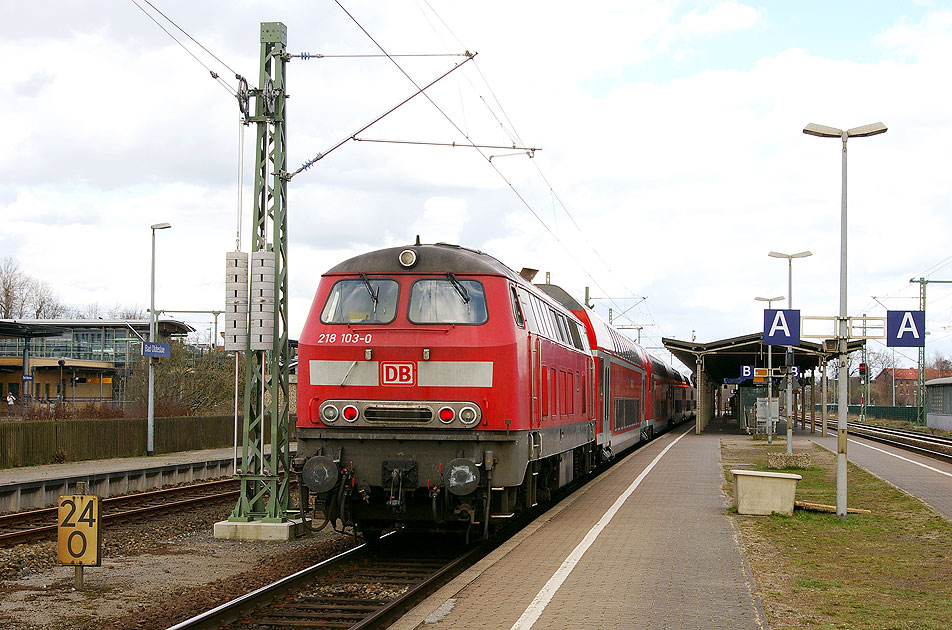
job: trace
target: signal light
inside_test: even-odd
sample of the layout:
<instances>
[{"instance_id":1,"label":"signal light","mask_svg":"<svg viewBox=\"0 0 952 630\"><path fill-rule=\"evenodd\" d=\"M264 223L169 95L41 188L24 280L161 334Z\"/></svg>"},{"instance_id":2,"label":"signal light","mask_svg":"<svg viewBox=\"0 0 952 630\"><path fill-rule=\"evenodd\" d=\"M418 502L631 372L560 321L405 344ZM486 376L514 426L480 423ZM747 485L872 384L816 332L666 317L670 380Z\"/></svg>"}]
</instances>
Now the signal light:
<instances>
[{"instance_id":1,"label":"signal light","mask_svg":"<svg viewBox=\"0 0 952 630\"><path fill-rule=\"evenodd\" d=\"M338 409L333 405L327 405L322 409L321 413L325 422L335 422L339 414Z\"/></svg>"},{"instance_id":2,"label":"signal light","mask_svg":"<svg viewBox=\"0 0 952 630\"><path fill-rule=\"evenodd\" d=\"M348 405L343 408L342 414L344 418L347 422L353 422L357 420L359 413L356 407L352 405Z\"/></svg>"},{"instance_id":3,"label":"signal light","mask_svg":"<svg viewBox=\"0 0 952 630\"><path fill-rule=\"evenodd\" d=\"M439 410L438 414L439 420L445 424L451 423L455 416L455 412L452 408L448 407L443 407Z\"/></svg>"}]
</instances>

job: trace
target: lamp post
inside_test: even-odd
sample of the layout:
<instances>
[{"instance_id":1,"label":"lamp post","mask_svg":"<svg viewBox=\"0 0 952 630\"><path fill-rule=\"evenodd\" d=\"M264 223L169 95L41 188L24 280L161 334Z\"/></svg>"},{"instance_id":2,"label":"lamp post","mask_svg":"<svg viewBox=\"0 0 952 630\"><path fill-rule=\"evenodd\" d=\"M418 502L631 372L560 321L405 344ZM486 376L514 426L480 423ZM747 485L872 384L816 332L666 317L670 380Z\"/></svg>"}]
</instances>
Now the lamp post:
<instances>
[{"instance_id":1,"label":"lamp post","mask_svg":"<svg viewBox=\"0 0 952 630\"><path fill-rule=\"evenodd\" d=\"M773 423L772 404L772 381L773 377L772 368L772 345L768 345L768 380L767 425L767 440L768 444L772 444L772 438L774 427ZM756 301L766 301L768 304L768 309L772 309L772 302L783 300L785 296L778 296L773 298L755 297Z\"/></svg>"},{"instance_id":2,"label":"lamp post","mask_svg":"<svg viewBox=\"0 0 952 630\"><path fill-rule=\"evenodd\" d=\"M787 346L787 352L788 354L785 369L785 373L787 381L786 388L787 434L786 453L792 454L793 412L792 376L791 371L792 362L790 359L793 352L792 346ZM812 252L808 251L799 252L794 254L787 254L771 251L767 256L778 258L784 258L788 260L788 309L792 309L792 260L795 258L804 258L812 255Z\"/></svg>"},{"instance_id":3,"label":"lamp post","mask_svg":"<svg viewBox=\"0 0 952 630\"><path fill-rule=\"evenodd\" d=\"M149 355L148 360L148 409L147 432L147 455L152 456L154 452L154 371L153 358ZM151 279L150 292L150 316L149 341L154 343L156 326L154 296L155 290L155 230L172 228L170 224L166 222L151 225L152 235Z\"/></svg>"},{"instance_id":4,"label":"lamp post","mask_svg":"<svg viewBox=\"0 0 952 630\"><path fill-rule=\"evenodd\" d=\"M841 518L847 518L847 407L844 403L847 399L848 378L842 378L842 372L846 369L848 340L849 336L847 314L847 142L849 137L866 137L885 133L888 129L882 122L878 122L846 130L810 123L804 127L803 133L819 137L840 138L842 142L841 226L840 239L840 278L838 332L837 340L838 350L838 364L841 377L838 382L837 427L837 476L836 515Z\"/></svg>"}]
</instances>

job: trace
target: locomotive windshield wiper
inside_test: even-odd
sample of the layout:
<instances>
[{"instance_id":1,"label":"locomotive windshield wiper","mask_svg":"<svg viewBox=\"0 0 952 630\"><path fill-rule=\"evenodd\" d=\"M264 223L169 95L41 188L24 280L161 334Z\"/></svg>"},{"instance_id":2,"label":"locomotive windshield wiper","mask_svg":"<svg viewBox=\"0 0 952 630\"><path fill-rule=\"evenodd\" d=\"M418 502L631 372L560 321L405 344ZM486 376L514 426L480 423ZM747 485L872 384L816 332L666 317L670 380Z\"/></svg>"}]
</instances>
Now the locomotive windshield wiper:
<instances>
[{"instance_id":1,"label":"locomotive windshield wiper","mask_svg":"<svg viewBox=\"0 0 952 630\"><path fill-rule=\"evenodd\" d=\"M468 304L470 300L468 293L465 288L458 280L452 272L448 272L447 276L460 296L464 304Z\"/></svg>"},{"instance_id":2,"label":"locomotive windshield wiper","mask_svg":"<svg viewBox=\"0 0 952 630\"><path fill-rule=\"evenodd\" d=\"M373 302L373 313L375 314L378 301L378 297L377 293L380 291L375 292L366 274L361 271L360 278L365 284Z\"/></svg>"}]
</instances>

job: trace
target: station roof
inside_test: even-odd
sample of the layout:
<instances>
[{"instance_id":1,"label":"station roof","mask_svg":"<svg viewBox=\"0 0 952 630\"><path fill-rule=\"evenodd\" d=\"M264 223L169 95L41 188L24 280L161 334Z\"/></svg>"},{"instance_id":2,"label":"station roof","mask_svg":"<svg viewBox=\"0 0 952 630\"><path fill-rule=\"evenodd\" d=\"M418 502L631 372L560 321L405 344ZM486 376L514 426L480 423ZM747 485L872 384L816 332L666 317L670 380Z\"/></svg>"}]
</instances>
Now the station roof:
<instances>
[{"instance_id":1,"label":"station roof","mask_svg":"<svg viewBox=\"0 0 952 630\"><path fill-rule=\"evenodd\" d=\"M149 331L149 319L119 320L87 319L5 319L0 321L0 337L15 337L24 338L57 336L68 333L70 329L91 328L131 328L137 331ZM195 331L193 327L182 321L171 319L159 318L156 323L158 332L162 335L173 336L183 336Z\"/></svg>"},{"instance_id":2,"label":"station roof","mask_svg":"<svg viewBox=\"0 0 952 630\"><path fill-rule=\"evenodd\" d=\"M740 376L741 366L750 365L764 368L767 363L767 346L763 344L763 333L759 332L742 336L705 343L667 338L662 339L663 346L689 368L695 366L699 356L704 356L704 370L711 379L718 383L727 378L736 378ZM821 344L801 341L799 346L795 347L796 363L803 371L817 367L826 357L833 356L824 352ZM785 346L777 346L774 350L774 367L783 366ZM848 351L861 349L864 343L863 339L848 342Z\"/></svg>"},{"instance_id":3,"label":"station roof","mask_svg":"<svg viewBox=\"0 0 952 630\"><path fill-rule=\"evenodd\" d=\"M57 336L65 333L66 329L52 325L10 320L0 320L0 338L36 338L53 336Z\"/></svg>"}]
</instances>

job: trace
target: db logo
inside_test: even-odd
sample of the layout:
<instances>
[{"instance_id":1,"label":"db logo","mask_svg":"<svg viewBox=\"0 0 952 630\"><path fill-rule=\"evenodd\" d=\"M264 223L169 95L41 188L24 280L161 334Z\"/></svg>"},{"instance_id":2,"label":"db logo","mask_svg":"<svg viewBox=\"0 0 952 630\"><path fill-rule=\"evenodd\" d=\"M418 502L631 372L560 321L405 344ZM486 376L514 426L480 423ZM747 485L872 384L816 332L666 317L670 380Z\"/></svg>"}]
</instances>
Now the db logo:
<instances>
[{"instance_id":1,"label":"db logo","mask_svg":"<svg viewBox=\"0 0 952 630\"><path fill-rule=\"evenodd\" d=\"M391 385L412 386L416 384L415 363L381 363L381 383L384 385Z\"/></svg>"}]
</instances>

